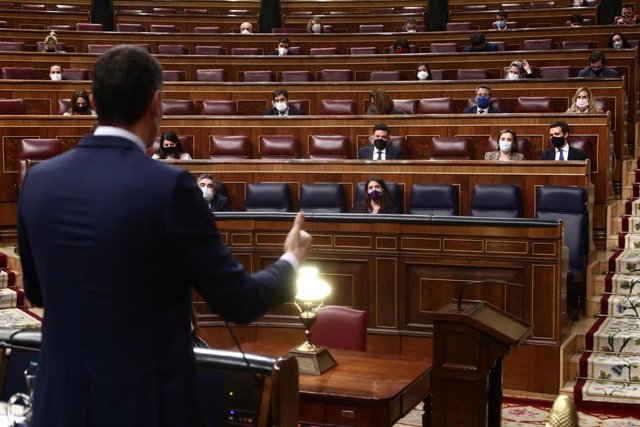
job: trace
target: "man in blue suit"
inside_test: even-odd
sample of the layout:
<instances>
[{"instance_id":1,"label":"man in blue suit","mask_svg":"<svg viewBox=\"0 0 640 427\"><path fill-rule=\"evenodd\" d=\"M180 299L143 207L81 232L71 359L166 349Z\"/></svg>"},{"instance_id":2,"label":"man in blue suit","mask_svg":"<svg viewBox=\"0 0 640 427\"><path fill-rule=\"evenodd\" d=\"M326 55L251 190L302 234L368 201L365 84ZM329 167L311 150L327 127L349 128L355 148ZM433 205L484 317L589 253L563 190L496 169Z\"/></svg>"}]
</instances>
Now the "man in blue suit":
<instances>
[{"instance_id":1,"label":"man in blue suit","mask_svg":"<svg viewBox=\"0 0 640 427\"><path fill-rule=\"evenodd\" d=\"M34 412L31 426L206 426L206 418L192 349L191 330L191 289L192 285L222 318L239 323L250 322L270 308L294 297L297 264L306 258L311 248L310 236L301 229L304 218L299 213L285 241L285 254L269 267L250 276L234 259L218 234L214 220L193 177L188 172L150 159L145 153L159 131L162 115L162 77L160 63L144 51L122 44L101 55L94 68L92 94L100 125L92 136L85 136L76 148L30 169L22 186L18 210L19 245L26 293L32 303L45 309Z\"/></svg>"}]
</instances>

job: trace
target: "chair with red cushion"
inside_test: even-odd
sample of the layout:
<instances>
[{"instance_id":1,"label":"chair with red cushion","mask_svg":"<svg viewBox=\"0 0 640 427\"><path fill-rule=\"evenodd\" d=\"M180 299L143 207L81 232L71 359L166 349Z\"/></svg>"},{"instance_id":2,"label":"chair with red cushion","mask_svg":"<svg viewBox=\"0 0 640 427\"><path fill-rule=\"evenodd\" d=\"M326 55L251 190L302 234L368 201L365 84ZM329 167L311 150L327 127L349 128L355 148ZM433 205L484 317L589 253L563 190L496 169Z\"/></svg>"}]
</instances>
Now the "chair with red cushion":
<instances>
[{"instance_id":1,"label":"chair with red cushion","mask_svg":"<svg viewBox=\"0 0 640 427\"><path fill-rule=\"evenodd\" d=\"M189 100L171 99L162 99L163 113L165 115L195 115L195 109L193 101Z\"/></svg>"},{"instance_id":2,"label":"chair with red cushion","mask_svg":"<svg viewBox=\"0 0 640 427\"><path fill-rule=\"evenodd\" d=\"M274 81L273 72L271 71L246 71L242 73L244 82L270 82Z\"/></svg>"},{"instance_id":3,"label":"chair with red cushion","mask_svg":"<svg viewBox=\"0 0 640 427\"><path fill-rule=\"evenodd\" d=\"M236 101L232 100L208 100L202 102L202 115L236 115L238 114Z\"/></svg>"},{"instance_id":4,"label":"chair with red cushion","mask_svg":"<svg viewBox=\"0 0 640 427\"><path fill-rule=\"evenodd\" d=\"M531 9L544 8L551 8L555 7L555 1L534 1L530 2L530 7Z\"/></svg>"},{"instance_id":5,"label":"chair with red cushion","mask_svg":"<svg viewBox=\"0 0 640 427\"><path fill-rule=\"evenodd\" d=\"M311 334L312 340L315 344L335 349L359 351L366 351L366 335L367 317L365 311L343 306L323 306L316 311L317 319L311 329Z\"/></svg>"},{"instance_id":6,"label":"chair with red cushion","mask_svg":"<svg viewBox=\"0 0 640 427\"><path fill-rule=\"evenodd\" d=\"M540 66L540 77L543 78L562 78L562 79L570 77L570 70L571 72L570 66Z\"/></svg>"},{"instance_id":7,"label":"chair with red cushion","mask_svg":"<svg viewBox=\"0 0 640 427\"><path fill-rule=\"evenodd\" d=\"M357 110L356 107L356 103L353 99L335 100L323 99L321 102L320 114L325 115L355 115Z\"/></svg>"},{"instance_id":8,"label":"chair with red cushion","mask_svg":"<svg viewBox=\"0 0 640 427\"><path fill-rule=\"evenodd\" d=\"M470 22L448 22L446 25L446 31L467 31L472 29L472 23Z\"/></svg>"},{"instance_id":9,"label":"chair with red cushion","mask_svg":"<svg viewBox=\"0 0 640 427\"><path fill-rule=\"evenodd\" d=\"M418 103L417 112L419 114L454 114L454 104L452 98L448 97L443 97L441 98L428 98L420 99Z\"/></svg>"},{"instance_id":10,"label":"chair with red cushion","mask_svg":"<svg viewBox=\"0 0 640 427\"><path fill-rule=\"evenodd\" d=\"M275 136L260 136L259 141L259 154L261 159L295 159L300 157L300 144L298 139L291 135L279 135Z\"/></svg>"},{"instance_id":11,"label":"chair with red cushion","mask_svg":"<svg viewBox=\"0 0 640 427\"><path fill-rule=\"evenodd\" d=\"M26 50L26 47L24 42L7 41L0 41L0 51L4 51L6 52L10 51L15 52L21 52Z\"/></svg>"},{"instance_id":12,"label":"chair with red cushion","mask_svg":"<svg viewBox=\"0 0 640 427\"><path fill-rule=\"evenodd\" d=\"M502 3L500 8L503 10L519 10L524 8L524 3Z\"/></svg>"},{"instance_id":13,"label":"chair with red cushion","mask_svg":"<svg viewBox=\"0 0 640 427\"><path fill-rule=\"evenodd\" d=\"M377 47L373 46L369 47L350 47L349 50L349 55L353 55L377 54L378 52Z\"/></svg>"},{"instance_id":14,"label":"chair with red cushion","mask_svg":"<svg viewBox=\"0 0 640 427\"><path fill-rule=\"evenodd\" d=\"M458 43L448 42L445 42L441 43L431 43L430 47L431 51L431 53L444 53L457 52L458 50Z\"/></svg>"},{"instance_id":15,"label":"chair with red cushion","mask_svg":"<svg viewBox=\"0 0 640 427\"><path fill-rule=\"evenodd\" d=\"M38 52L42 52L44 49L44 41L38 41L36 47L36 51ZM64 42L60 42L60 40L57 44L57 50L60 51L65 51L66 49L66 43Z\"/></svg>"},{"instance_id":16,"label":"chair with red cushion","mask_svg":"<svg viewBox=\"0 0 640 427\"><path fill-rule=\"evenodd\" d=\"M88 69L84 68L68 68L64 70L64 76L65 80L71 80L69 81L80 80L90 80L89 73Z\"/></svg>"},{"instance_id":17,"label":"chair with red cushion","mask_svg":"<svg viewBox=\"0 0 640 427\"><path fill-rule=\"evenodd\" d=\"M22 139L20 143L18 155L18 161L19 185L21 184L28 168L31 163L42 161L55 156L62 152L62 145L59 139Z\"/></svg>"},{"instance_id":18,"label":"chair with red cushion","mask_svg":"<svg viewBox=\"0 0 640 427\"><path fill-rule=\"evenodd\" d=\"M58 115L62 115L71 108L71 100L69 99L58 99L57 104L57 113Z\"/></svg>"},{"instance_id":19,"label":"chair with red cushion","mask_svg":"<svg viewBox=\"0 0 640 427\"><path fill-rule=\"evenodd\" d=\"M231 55L262 55L263 52L262 48L242 47L233 47L235 48L231 48Z\"/></svg>"},{"instance_id":20,"label":"chair with red cushion","mask_svg":"<svg viewBox=\"0 0 640 427\"><path fill-rule=\"evenodd\" d=\"M102 31L103 27L101 23L85 23L81 22L83 23L76 23L76 31Z\"/></svg>"},{"instance_id":21,"label":"chair with red cushion","mask_svg":"<svg viewBox=\"0 0 640 427\"><path fill-rule=\"evenodd\" d=\"M196 46L195 50L195 54L198 55L206 55L210 56L221 55L226 55L226 48L224 48L220 46Z\"/></svg>"},{"instance_id":22,"label":"chair with red cushion","mask_svg":"<svg viewBox=\"0 0 640 427\"><path fill-rule=\"evenodd\" d=\"M417 99L393 99L394 107L398 109L407 114L416 114L417 111L418 101Z\"/></svg>"},{"instance_id":23,"label":"chair with red cushion","mask_svg":"<svg viewBox=\"0 0 640 427\"><path fill-rule=\"evenodd\" d=\"M251 145L249 140L246 136L240 135L225 135L223 136L215 135L210 136L209 149L210 158L215 159L251 159Z\"/></svg>"},{"instance_id":24,"label":"chair with red cushion","mask_svg":"<svg viewBox=\"0 0 640 427\"><path fill-rule=\"evenodd\" d=\"M26 80L31 79L31 80L36 78L35 69L31 67L2 67L2 75L3 79L19 79Z\"/></svg>"},{"instance_id":25,"label":"chair with red cushion","mask_svg":"<svg viewBox=\"0 0 640 427\"><path fill-rule=\"evenodd\" d=\"M566 40L562 42L562 49L594 49L597 47L597 43L593 41L587 40Z\"/></svg>"},{"instance_id":26,"label":"chair with red cushion","mask_svg":"<svg viewBox=\"0 0 640 427\"><path fill-rule=\"evenodd\" d=\"M185 81L185 73L184 71L172 70L162 70L163 81L167 82L184 81Z\"/></svg>"},{"instance_id":27,"label":"chair with red cushion","mask_svg":"<svg viewBox=\"0 0 640 427\"><path fill-rule=\"evenodd\" d=\"M23 99L17 98L19 99L0 99L0 115L26 115L26 109L25 104Z\"/></svg>"},{"instance_id":28,"label":"chair with red cushion","mask_svg":"<svg viewBox=\"0 0 640 427\"><path fill-rule=\"evenodd\" d=\"M310 135L309 152L309 159L346 159L350 158L350 146L348 137L341 135Z\"/></svg>"},{"instance_id":29,"label":"chair with red cushion","mask_svg":"<svg viewBox=\"0 0 640 427\"><path fill-rule=\"evenodd\" d=\"M175 44L159 44L158 47L158 54L173 55L184 55L189 54L188 49L185 45Z\"/></svg>"},{"instance_id":30,"label":"chair with red cushion","mask_svg":"<svg viewBox=\"0 0 640 427\"><path fill-rule=\"evenodd\" d=\"M20 7L21 9L25 10L38 11L42 11L46 10L46 5L44 4L28 4L22 3Z\"/></svg>"},{"instance_id":31,"label":"chair with red cushion","mask_svg":"<svg viewBox=\"0 0 640 427\"><path fill-rule=\"evenodd\" d=\"M353 81L353 73L351 69L323 69L321 72L321 80L326 82L337 81Z\"/></svg>"},{"instance_id":32,"label":"chair with red cushion","mask_svg":"<svg viewBox=\"0 0 640 427\"><path fill-rule=\"evenodd\" d=\"M280 81L283 82L306 82L313 81L313 78L311 72L306 70L300 71L290 71L282 71Z\"/></svg>"},{"instance_id":33,"label":"chair with red cushion","mask_svg":"<svg viewBox=\"0 0 640 427\"><path fill-rule=\"evenodd\" d=\"M315 48L310 48L309 50L309 54L312 55L336 55L338 54L337 49L336 47L317 47Z\"/></svg>"},{"instance_id":34,"label":"chair with red cushion","mask_svg":"<svg viewBox=\"0 0 640 427\"><path fill-rule=\"evenodd\" d=\"M163 33L176 33L180 32L180 28L175 25L171 24L152 24L148 27L150 32Z\"/></svg>"},{"instance_id":35,"label":"chair with red cushion","mask_svg":"<svg viewBox=\"0 0 640 427\"><path fill-rule=\"evenodd\" d=\"M554 49L553 43L553 39L548 38L546 39L532 39L524 40L523 45L524 50L550 50Z\"/></svg>"},{"instance_id":36,"label":"chair with red cushion","mask_svg":"<svg viewBox=\"0 0 640 427\"><path fill-rule=\"evenodd\" d=\"M465 137L433 137L432 140L429 160L472 160L472 143L470 139Z\"/></svg>"},{"instance_id":37,"label":"chair with red cushion","mask_svg":"<svg viewBox=\"0 0 640 427\"><path fill-rule=\"evenodd\" d=\"M483 69L457 69L456 80L480 80L489 78L489 73L487 69L481 68Z\"/></svg>"},{"instance_id":38,"label":"chair with red cushion","mask_svg":"<svg viewBox=\"0 0 640 427\"><path fill-rule=\"evenodd\" d=\"M397 70L392 71L372 71L370 74L370 81L401 81L402 79L401 72Z\"/></svg>"},{"instance_id":39,"label":"chair with red cushion","mask_svg":"<svg viewBox=\"0 0 640 427\"><path fill-rule=\"evenodd\" d=\"M382 24L363 24L359 25L359 32L362 33L367 33L384 32L384 25Z\"/></svg>"},{"instance_id":40,"label":"chair with red cushion","mask_svg":"<svg viewBox=\"0 0 640 427\"><path fill-rule=\"evenodd\" d=\"M146 31L145 27L141 24L137 23L117 23L116 28L117 32L144 32Z\"/></svg>"},{"instance_id":41,"label":"chair with red cushion","mask_svg":"<svg viewBox=\"0 0 640 427\"><path fill-rule=\"evenodd\" d=\"M551 97L517 97L514 113L534 113L553 112L553 106Z\"/></svg>"},{"instance_id":42,"label":"chair with red cushion","mask_svg":"<svg viewBox=\"0 0 640 427\"><path fill-rule=\"evenodd\" d=\"M211 34L215 34L220 33L220 27L214 26L197 26L199 27L194 27L194 32L196 33Z\"/></svg>"},{"instance_id":43,"label":"chair with red cushion","mask_svg":"<svg viewBox=\"0 0 640 427\"><path fill-rule=\"evenodd\" d=\"M101 54L103 53L107 50L115 46L116 45L110 44L88 44L87 47L87 52L90 53Z\"/></svg>"},{"instance_id":44,"label":"chair with red cushion","mask_svg":"<svg viewBox=\"0 0 640 427\"><path fill-rule=\"evenodd\" d=\"M196 77L197 81L218 82L222 82L226 81L226 71L223 69L197 69L196 72Z\"/></svg>"}]
</instances>

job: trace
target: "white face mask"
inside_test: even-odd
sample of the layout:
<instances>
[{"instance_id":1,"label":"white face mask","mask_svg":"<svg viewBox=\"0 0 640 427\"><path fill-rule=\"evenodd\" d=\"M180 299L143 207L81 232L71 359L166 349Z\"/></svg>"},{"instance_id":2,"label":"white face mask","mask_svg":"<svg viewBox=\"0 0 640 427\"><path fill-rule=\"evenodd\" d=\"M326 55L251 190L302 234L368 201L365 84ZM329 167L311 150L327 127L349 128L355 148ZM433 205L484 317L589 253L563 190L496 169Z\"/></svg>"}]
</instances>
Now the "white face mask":
<instances>
[{"instance_id":1,"label":"white face mask","mask_svg":"<svg viewBox=\"0 0 640 427\"><path fill-rule=\"evenodd\" d=\"M586 99L577 99L576 102L576 106L581 110L583 110L587 108L589 103L590 102Z\"/></svg>"},{"instance_id":2,"label":"white face mask","mask_svg":"<svg viewBox=\"0 0 640 427\"><path fill-rule=\"evenodd\" d=\"M312 31L315 33L320 33L322 29L322 26L319 24L313 24L312 27Z\"/></svg>"},{"instance_id":3,"label":"white face mask","mask_svg":"<svg viewBox=\"0 0 640 427\"><path fill-rule=\"evenodd\" d=\"M518 74L512 73L514 72L509 72L507 78L510 80L515 80L520 78L520 75Z\"/></svg>"},{"instance_id":4,"label":"white face mask","mask_svg":"<svg viewBox=\"0 0 640 427\"><path fill-rule=\"evenodd\" d=\"M242 28L241 33L245 34L249 34L250 32L249 30L245 28L246 29L243 29Z\"/></svg>"},{"instance_id":5,"label":"white face mask","mask_svg":"<svg viewBox=\"0 0 640 427\"><path fill-rule=\"evenodd\" d=\"M208 202L211 202L214 196L214 193L212 189L208 187L204 186L206 187L200 187L203 194L204 199Z\"/></svg>"},{"instance_id":6,"label":"white face mask","mask_svg":"<svg viewBox=\"0 0 640 427\"><path fill-rule=\"evenodd\" d=\"M58 81L62 80L62 74L50 74L50 79L53 81Z\"/></svg>"},{"instance_id":7,"label":"white face mask","mask_svg":"<svg viewBox=\"0 0 640 427\"><path fill-rule=\"evenodd\" d=\"M283 56L287 54L288 50L286 49L288 48L280 47L279 46L278 51L279 56Z\"/></svg>"},{"instance_id":8,"label":"white face mask","mask_svg":"<svg viewBox=\"0 0 640 427\"><path fill-rule=\"evenodd\" d=\"M427 71L419 71L417 74L418 79L421 80L426 80L428 78L429 74Z\"/></svg>"},{"instance_id":9,"label":"white face mask","mask_svg":"<svg viewBox=\"0 0 640 427\"><path fill-rule=\"evenodd\" d=\"M287 110L288 106L289 105L285 102L277 102L275 103L274 104L275 108L280 112L284 112Z\"/></svg>"},{"instance_id":10,"label":"white face mask","mask_svg":"<svg viewBox=\"0 0 640 427\"><path fill-rule=\"evenodd\" d=\"M416 29L407 29L406 32L412 33L416 32Z\"/></svg>"},{"instance_id":11,"label":"white face mask","mask_svg":"<svg viewBox=\"0 0 640 427\"><path fill-rule=\"evenodd\" d=\"M623 46L623 42L621 41L615 41L617 42L613 42L613 48L618 49L622 48Z\"/></svg>"},{"instance_id":12,"label":"white face mask","mask_svg":"<svg viewBox=\"0 0 640 427\"><path fill-rule=\"evenodd\" d=\"M512 146L512 142L506 140L502 140L502 138L499 142L499 148L501 152L505 153L509 153L511 150Z\"/></svg>"}]
</instances>

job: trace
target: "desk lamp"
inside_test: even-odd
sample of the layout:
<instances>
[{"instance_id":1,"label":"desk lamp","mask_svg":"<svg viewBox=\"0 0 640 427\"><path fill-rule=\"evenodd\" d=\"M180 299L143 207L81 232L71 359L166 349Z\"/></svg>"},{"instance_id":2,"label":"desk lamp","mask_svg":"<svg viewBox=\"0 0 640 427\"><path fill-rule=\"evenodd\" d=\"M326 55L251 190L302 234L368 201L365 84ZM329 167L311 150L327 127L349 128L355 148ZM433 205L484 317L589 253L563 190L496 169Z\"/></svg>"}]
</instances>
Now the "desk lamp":
<instances>
[{"instance_id":1,"label":"desk lamp","mask_svg":"<svg viewBox=\"0 0 640 427\"><path fill-rule=\"evenodd\" d=\"M325 372L338 365L326 347L313 344L311 336L311 328L317 319L316 312L323 304L323 300L331 293L331 288L329 284L318 276L318 269L314 267L302 267L299 271L297 282L297 287L298 291L294 303L300 312L300 318L305 328L305 332L306 338L305 342L290 350L289 354L295 357L298 363L299 372L303 374L321 375Z\"/></svg>"}]
</instances>

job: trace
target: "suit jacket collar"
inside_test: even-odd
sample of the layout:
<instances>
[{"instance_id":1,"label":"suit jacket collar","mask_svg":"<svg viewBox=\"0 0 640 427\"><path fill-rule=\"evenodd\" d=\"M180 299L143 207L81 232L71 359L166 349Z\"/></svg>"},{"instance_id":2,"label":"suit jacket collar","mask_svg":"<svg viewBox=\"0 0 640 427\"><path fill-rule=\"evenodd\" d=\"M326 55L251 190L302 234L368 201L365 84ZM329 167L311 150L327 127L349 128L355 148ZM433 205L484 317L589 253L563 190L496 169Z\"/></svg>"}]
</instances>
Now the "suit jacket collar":
<instances>
[{"instance_id":1,"label":"suit jacket collar","mask_svg":"<svg viewBox=\"0 0 640 427\"><path fill-rule=\"evenodd\" d=\"M88 135L83 137L78 145L79 148L93 148L98 147L123 149L140 151L140 148L132 141L123 137L106 135L102 136Z\"/></svg>"}]
</instances>

